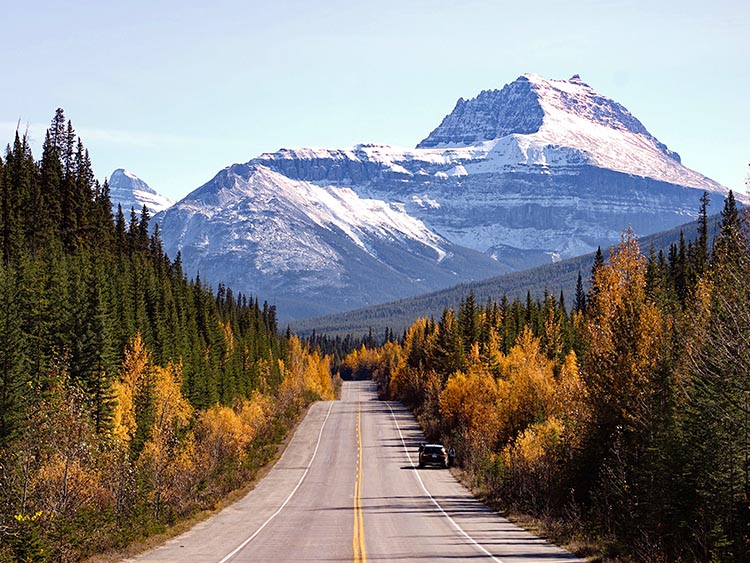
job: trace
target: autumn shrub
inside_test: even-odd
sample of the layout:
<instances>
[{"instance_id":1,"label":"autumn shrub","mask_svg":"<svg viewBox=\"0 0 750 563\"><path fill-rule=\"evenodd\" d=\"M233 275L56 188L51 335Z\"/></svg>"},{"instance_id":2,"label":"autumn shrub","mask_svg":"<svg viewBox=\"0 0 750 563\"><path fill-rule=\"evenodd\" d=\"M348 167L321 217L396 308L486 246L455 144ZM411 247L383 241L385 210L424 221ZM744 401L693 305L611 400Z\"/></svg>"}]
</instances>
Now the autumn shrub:
<instances>
[{"instance_id":1,"label":"autumn shrub","mask_svg":"<svg viewBox=\"0 0 750 563\"><path fill-rule=\"evenodd\" d=\"M522 509L537 514L544 513L551 507L559 505L560 488L559 471L564 462L562 441L564 430L562 422L553 416L543 421L529 426L510 444L506 446L501 454L506 468L503 485L501 491L504 497Z\"/></svg>"},{"instance_id":2,"label":"autumn shrub","mask_svg":"<svg viewBox=\"0 0 750 563\"><path fill-rule=\"evenodd\" d=\"M443 434L449 438L450 443L456 450L458 462L476 466L480 458L494 446L499 427L497 402L499 398L497 385L492 375L476 362L467 373L457 372L450 376L440 396L440 411Z\"/></svg>"}]
</instances>

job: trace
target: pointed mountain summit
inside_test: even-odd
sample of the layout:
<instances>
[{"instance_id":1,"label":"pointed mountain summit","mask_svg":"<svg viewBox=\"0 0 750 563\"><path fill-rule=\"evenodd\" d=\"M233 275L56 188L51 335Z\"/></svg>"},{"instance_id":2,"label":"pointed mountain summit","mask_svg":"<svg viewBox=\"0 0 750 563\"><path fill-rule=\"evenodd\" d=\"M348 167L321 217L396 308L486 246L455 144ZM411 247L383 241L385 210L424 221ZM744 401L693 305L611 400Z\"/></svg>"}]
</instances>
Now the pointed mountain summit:
<instances>
[{"instance_id":1,"label":"pointed mountain summit","mask_svg":"<svg viewBox=\"0 0 750 563\"><path fill-rule=\"evenodd\" d=\"M565 124L569 127L598 125L603 127L641 135L653 142L665 155L680 161L679 155L670 151L650 134L639 120L618 102L597 93L576 74L568 80L548 80L534 74L526 74L499 90L487 90L480 93L476 98L466 101L461 98L454 109L430 135L419 144L417 148L474 144L512 134L536 134L543 128L547 129Z\"/></svg>"},{"instance_id":2,"label":"pointed mountain summit","mask_svg":"<svg viewBox=\"0 0 750 563\"><path fill-rule=\"evenodd\" d=\"M172 256L179 250L187 270L213 283L223 282L243 292L261 292L279 305L281 314L293 318L344 310L414 295L427 290L584 254L618 242L621 232L632 225L638 235L646 235L688 222L696 216L703 190L712 193L712 211L720 207L728 189L683 165L678 155L657 139L623 105L598 93L577 75L568 80L550 80L529 73L498 90L485 90L471 100L462 100L415 149L367 143L344 149L307 148L281 149L228 168L173 207L155 218L160 224L166 249Z\"/></svg>"},{"instance_id":3,"label":"pointed mountain summit","mask_svg":"<svg viewBox=\"0 0 750 563\"><path fill-rule=\"evenodd\" d=\"M127 215L132 207L139 212L145 204L152 214L168 208L175 202L161 195L133 173L125 169L120 168L113 172L109 181L111 199L114 213L116 212L118 204L122 205L123 212Z\"/></svg>"},{"instance_id":4,"label":"pointed mountain summit","mask_svg":"<svg viewBox=\"0 0 750 563\"><path fill-rule=\"evenodd\" d=\"M546 166L587 164L631 174L698 187L708 186L712 191L726 191L718 184L682 166L680 156L649 133L645 126L621 104L597 92L577 75L568 80L548 80L533 74L526 74L501 89L483 91L477 97L467 101L460 99L454 109L431 134L419 144L417 148L446 147L488 144L499 150L507 160L514 160L512 152L519 152L516 164Z\"/></svg>"}]
</instances>

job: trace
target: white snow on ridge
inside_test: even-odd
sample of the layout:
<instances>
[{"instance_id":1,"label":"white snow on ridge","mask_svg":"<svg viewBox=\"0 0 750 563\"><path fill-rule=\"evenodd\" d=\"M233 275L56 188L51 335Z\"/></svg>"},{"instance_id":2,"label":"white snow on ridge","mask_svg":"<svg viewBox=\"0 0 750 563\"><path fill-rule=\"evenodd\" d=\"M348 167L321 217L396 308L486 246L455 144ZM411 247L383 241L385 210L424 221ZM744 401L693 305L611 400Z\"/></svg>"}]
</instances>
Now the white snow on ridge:
<instances>
[{"instance_id":1,"label":"white snow on ridge","mask_svg":"<svg viewBox=\"0 0 750 563\"><path fill-rule=\"evenodd\" d=\"M325 263L337 263L337 253L323 241L319 240L312 227L316 225L329 231L340 230L359 248L377 258L376 252L372 247L371 240L385 239L416 242L433 250L436 262L442 261L447 254L443 247L448 242L427 228L422 221L407 214L402 205L361 197L350 187L323 186L310 182L291 179L264 166L255 164L248 175L239 176L233 173L231 180L216 195L216 203L210 205L200 200L186 199L176 205L192 215L199 213L209 219L218 214L223 215L235 238L253 242L258 249L255 259L256 268L263 271L317 270L326 268Z\"/></svg>"},{"instance_id":2,"label":"white snow on ridge","mask_svg":"<svg viewBox=\"0 0 750 563\"><path fill-rule=\"evenodd\" d=\"M140 190L133 190L132 194L135 198L136 202L140 203L141 205L145 204L152 213L160 212L170 207L175 203L170 199L157 193L147 192Z\"/></svg>"}]
</instances>

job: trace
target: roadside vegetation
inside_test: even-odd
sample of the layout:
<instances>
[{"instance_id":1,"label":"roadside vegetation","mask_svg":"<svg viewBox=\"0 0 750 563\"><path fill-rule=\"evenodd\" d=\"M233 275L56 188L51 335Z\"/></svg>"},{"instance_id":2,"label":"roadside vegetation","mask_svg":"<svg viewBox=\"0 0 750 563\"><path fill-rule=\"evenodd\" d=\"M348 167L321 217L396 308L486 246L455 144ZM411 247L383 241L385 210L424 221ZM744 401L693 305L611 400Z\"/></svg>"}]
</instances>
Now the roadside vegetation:
<instances>
[{"instance_id":1,"label":"roadside vegetation","mask_svg":"<svg viewBox=\"0 0 750 563\"><path fill-rule=\"evenodd\" d=\"M563 296L548 295L542 300L477 302L470 293L457 308L447 308L439 320L422 318L411 326L402 340L353 351L340 365L343 377L374 377L383 398L402 401L411 406L428 438L454 447L464 479L489 502L507 513L531 515L569 543L597 547L583 553L604 559L628 561L750 561L750 284L750 217L740 212L731 193L726 201L714 243L709 245L707 194L702 198L698 238L687 244L683 238L667 254L644 251L630 230L606 258L599 252L587 285L580 276L572 309L566 307Z\"/></svg>"},{"instance_id":2,"label":"roadside vegetation","mask_svg":"<svg viewBox=\"0 0 750 563\"><path fill-rule=\"evenodd\" d=\"M18 133L0 160L0 561L77 561L95 553L121 548L214 505L229 492L245 484L276 453L276 446L309 402L334 397L328 359L290 334L278 334L275 307L220 286L214 291L198 279L189 280L183 272L179 255L171 259L163 252L157 226L152 228L147 210L112 213L108 185L95 180L87 150L59 109L45 138L41 160L34 159L25 136Z\"/></svg>"}]
</instances>

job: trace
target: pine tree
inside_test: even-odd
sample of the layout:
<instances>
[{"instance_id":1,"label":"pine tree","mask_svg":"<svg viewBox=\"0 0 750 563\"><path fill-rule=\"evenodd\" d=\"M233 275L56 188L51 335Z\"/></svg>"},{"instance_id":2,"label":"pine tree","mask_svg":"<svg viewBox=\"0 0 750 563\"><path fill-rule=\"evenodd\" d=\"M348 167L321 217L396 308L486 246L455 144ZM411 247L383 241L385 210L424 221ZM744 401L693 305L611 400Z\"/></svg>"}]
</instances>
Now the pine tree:
<instances>
[{"instance_id":1,"label":"pine tree","mask_svg":"<svg viewBox=\"0 0 750 563\"><path fill-rule=\"evenodd\" d=\"M61 203L61 187L63 176L63 169L58 150L53 137L56 124L54 120L52 126L46 133L40 168L40 193L39 214L36 227L39 244L49 244L58 239L62 216Z\"/></svg>"},{"instance_id":2,"label":"pine tree","mask_svg":"<svg viewBox=\"0 0 750 563\"><path fill-rule=\"evenodd\" d=\"M587 300L586 293L583 287L581 272L579 269L577 278L576 289L576 294L575 311L581 313L585 312L586 308Z\"/></svg>"},{"instance_id":3,"label":"pine tree","mask_svg":"<svg viewBox=\"0 0 750 563\"><path fill-rule=\"evenodd\" d=\"M0 266L0 336L0 407L0 452L20 433L29 389L29 377L26 350L26 339L23 332L19 293L15 272L7 267Z\"/></svg>"},{"instance_id":4,"label":"pine tree","mask_svg":"<svg viewBox=\"0 0 750 563\"><path fill-rule=\"evenodd\" d=\"M464 353L468 355L473 345L479 340L478 311L474 294L471 290L462 300L459 307L458 323L461 332L461 336L464 346Z\"/></svg>"},{"instance_id":5,"label":"pine tree","mask_svg":"<svg viewBox=\"0 0 750 563\"><path fill-rule=\"evenodd\" d=\"M724 265L736 265L738 261L748 246L744 239L740 217L732 190L730 190L721 213L721 219L719 232L715 242L712 256L715 267L721 267Z\"/></svg>"},{"instance_id":6,"label":"pine tree","mask_svg":"<svg viewBox=\"0 0 750 563\"><path fill-rule=\"evenodd\" d=\"M141 251L148 251L150 241L149 228L150 214L145 204L144 204L141 211L140 220L138 224L137 235L137 248Z\"/></svg>"},{"instance_id":7,"label":"pine tree","mask_svg":"<svg viewBox=\"0 0 750 563\"><path fill-rule=\"evenodd\" d=\"M604 265L604 259L602 251L600 246L598 246L597 249L592 267L591 272L589 283L589 303L594 299L598 290L597 286L593 283L596 276L596 272Z\"/></svg>"},{"instance_id":8,"label":"pine tree","mask_svg":"<svg viewBox=\"0 0 750 563\"><path fill-rule=\"evenodd\" d=\"M463 369L465 357L463 342L461 336L461 330L457 321L454 309L451 307L444 310L440 321L437 327L437 335L434 348L434 354L431 360L435 370L445 381L449 375L459 370Z\"/></svg>"},{"instance_id":9,"label":"pine tree","mask_svg":"<svg viewBox=\"0 0 750 563\"><path fill-rule=\"evenodd\" d=\"M696 242L695 251L693 262L693 267L697 276L702 276L706 270L710 260L709 249L708 214L708 207L710 202L709 193L704 191L700 200L701 204L699 213L698 224L698 238Z\"/></svg>"},{"instance_id":10,"label":"pine tree","mask_svg":"<svg viewBox=\"0 0 750 563\"><path fill-rule=\"evenodd\" d=\"M115 226L114 228L115 232L114 236L115 242L115 247L120 255L121 254L127 251L127 234L124 214L123 213L122 205L118 202L118 210L115 219Z\"/></svg>"},{"instance_id":11,"label":"pine tree","mask_svg":"<svg viewBox=\"0 0 750 563\"><path fill-rule=\"evenodd\" d=\"M66 130L62 140L61 157L63 168L63 180L61 186L61 237L65 249L70 252L74 251L78 246L78 215L79 211L76 206L81 204L78 190L79 186L76 178L75 155L75 148L76 138L72 123L68 121Z\"/></svg>"},{"instance_id":12,"label":"pine tree","mask_svg":"<svg viewBox=\"0 0 750 563\"><path fill-rule=\"evenodd\" d=\"M7 264L16 258L24 245L25 229L22 204L29 200L36 168L31 153L26 135L21 136L17 130L12 150L8 148L4 169L4 179L0 196L0 243L3 261Z\"/></svg>"}]
</instances>

